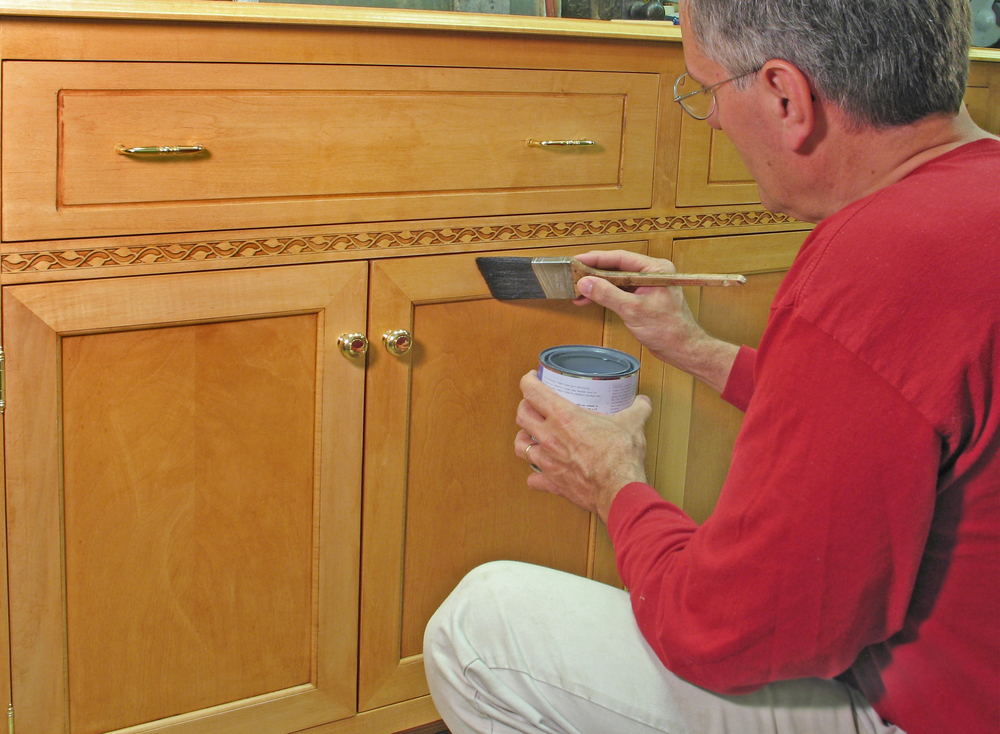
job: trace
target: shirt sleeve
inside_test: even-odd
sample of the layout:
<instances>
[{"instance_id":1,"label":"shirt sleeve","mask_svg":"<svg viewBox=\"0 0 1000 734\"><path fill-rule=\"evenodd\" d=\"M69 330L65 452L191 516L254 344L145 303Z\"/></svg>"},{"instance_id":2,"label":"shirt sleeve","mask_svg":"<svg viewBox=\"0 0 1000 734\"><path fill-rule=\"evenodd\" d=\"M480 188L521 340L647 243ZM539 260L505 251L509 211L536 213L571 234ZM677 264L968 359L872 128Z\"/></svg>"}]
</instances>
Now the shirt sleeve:
<instances>
[{"instance_id":1,"label":"shirt sleeve","mask_svg":"<svg viewBox=\"0 0 1000 734\"><path fill-rule=\"evenodd\" d=\"M739 350L721 396L725 400L741 410L745 413L754 391L754 369L757 351L743 344Z\"/></svg>"},{"instance_id":2,"label":"shirt sleeve","mask_svg":"<svg viewBox=\"0 0 1000 734\"><path fill-rule=\"evenodd\" d=\"M616 497L607 520L621 577L628 588L639 629L666 667L692 683L723 694L746 693L772 681L808 676L832 677L845 671L864 647L884 640L901 629L933 514L940 447L939 436L911 404L854 355L810 323L794 317L778 327L778 334L758 357L754 396L735 446L732 464L715 511L701 527L646 485L628 485Z\"/></svg>"}]
</instances>

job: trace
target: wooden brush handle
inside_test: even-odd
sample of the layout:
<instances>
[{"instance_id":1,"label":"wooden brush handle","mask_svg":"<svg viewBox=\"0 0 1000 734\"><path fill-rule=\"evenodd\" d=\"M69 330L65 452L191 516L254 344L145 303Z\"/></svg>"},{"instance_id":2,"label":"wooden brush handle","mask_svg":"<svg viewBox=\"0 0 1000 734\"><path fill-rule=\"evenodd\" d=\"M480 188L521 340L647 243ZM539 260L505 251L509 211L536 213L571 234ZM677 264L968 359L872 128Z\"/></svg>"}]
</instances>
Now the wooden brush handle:
<instances>
[{"instance_id":1,"label":"wooden brush handle","mask_svg":"<svg viewBox=\"0 0 1000 734\"><path fill-rule=\"evenodd\" d=\"M570 262L571 271L574 283L578 282L583 276L595 276L606 280L614 285L624 287L653 286L726 286L745 284L746 279L743 275L729 274L642 273L602 270L588 266L573 257Z\"/></svg>"}]
</instances>

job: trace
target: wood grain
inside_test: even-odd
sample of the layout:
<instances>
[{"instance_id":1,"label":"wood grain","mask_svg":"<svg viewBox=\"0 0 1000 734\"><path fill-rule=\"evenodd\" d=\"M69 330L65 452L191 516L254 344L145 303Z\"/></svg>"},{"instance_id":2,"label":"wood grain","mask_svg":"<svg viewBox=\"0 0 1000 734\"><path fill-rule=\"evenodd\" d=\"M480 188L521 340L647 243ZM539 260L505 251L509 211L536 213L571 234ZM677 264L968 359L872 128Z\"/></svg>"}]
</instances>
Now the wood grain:
<instances>
[{"instance_id":1,"label":"wood grain","mask_svg":"<svg viewBox=\"0 0 1000 734\"><path fill-rule=\"evenodd\" d=\"M317 315L307 315L70 337L63 339L64 513L68 650L70 674L70 724L72 732L104 732L312 682L314 456Z\"/></svg>"}]
</instances>

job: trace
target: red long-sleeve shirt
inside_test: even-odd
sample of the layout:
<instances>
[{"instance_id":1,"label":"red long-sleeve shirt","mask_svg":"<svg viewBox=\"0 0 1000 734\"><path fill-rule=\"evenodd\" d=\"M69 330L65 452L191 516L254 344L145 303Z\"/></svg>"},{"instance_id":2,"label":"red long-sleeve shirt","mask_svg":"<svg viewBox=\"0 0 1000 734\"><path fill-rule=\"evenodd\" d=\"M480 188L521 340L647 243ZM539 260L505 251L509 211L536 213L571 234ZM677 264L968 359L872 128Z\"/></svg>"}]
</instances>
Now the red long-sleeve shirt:
<instances>
[{"instance_id":1,"label":"red long-sleeve shirt","mask_svg":"<svg viewBox=\"0 0 1000 734\"><path fill-rule=\"evenodd\" d=\"M834 677L849 669L878 712L910 734L1000 732L1000 142L987 140L965 145L923 165L901 181L851 205L821 223L808 238L777 294L759 352L742 347L722 397L746 411L718 506L701 527L645 484L627 484L612 504L608 525L640 630L669 670L698 685L723 693L747 692L775 680L809 676Z\"/></svg>"}]
</instances>

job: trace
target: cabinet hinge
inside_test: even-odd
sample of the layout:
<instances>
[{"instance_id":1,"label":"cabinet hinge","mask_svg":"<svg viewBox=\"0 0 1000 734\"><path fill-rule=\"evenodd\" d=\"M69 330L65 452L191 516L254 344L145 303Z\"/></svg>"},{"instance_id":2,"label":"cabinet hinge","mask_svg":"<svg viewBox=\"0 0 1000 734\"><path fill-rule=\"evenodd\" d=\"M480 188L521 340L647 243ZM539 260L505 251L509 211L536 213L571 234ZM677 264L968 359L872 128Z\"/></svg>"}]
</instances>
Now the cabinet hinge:
<instances>
[{"instance_id":1,"label":"cabinet hinge","mask_svg":"<svg viewBox=\"0 0 1000 734\"><path fill-rule=\"evenodd\" d=\"M13 706L11 703L8 708L8 734L14 734L14 711Z\"/></svg>"},{"instance_id":2,"label":"cabinet hinge","mask_svg":"<svg viewBox=\"0 0 1000 734\"><path fill-rule=\"evenodd\" d=\"M5 361L3 349L4 348L0 347L0 414L3 414L5 410L6 395L5 384ZM8 713L10 721L12 722L13 709L10 709Z\"/></svg>"}]
</instances>

